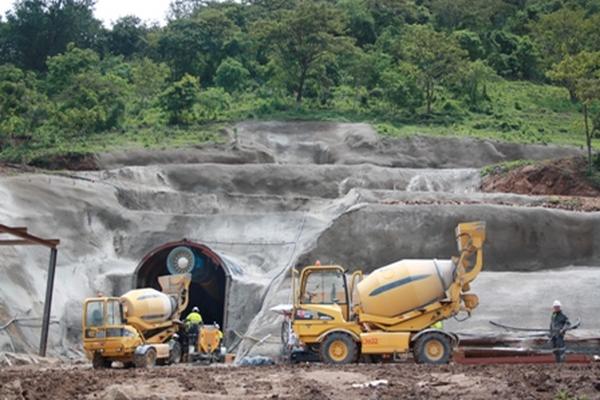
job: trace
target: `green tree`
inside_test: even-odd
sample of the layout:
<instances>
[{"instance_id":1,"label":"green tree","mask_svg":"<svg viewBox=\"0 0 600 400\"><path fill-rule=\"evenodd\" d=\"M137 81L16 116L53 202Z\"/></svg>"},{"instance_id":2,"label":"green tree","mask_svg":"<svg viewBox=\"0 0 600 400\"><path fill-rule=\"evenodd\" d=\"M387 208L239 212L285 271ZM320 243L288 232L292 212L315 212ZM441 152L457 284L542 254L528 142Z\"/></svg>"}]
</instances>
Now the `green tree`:
<instances>
[{"instance_id":1,"label":"green tree","mask_svg":"<svg viewBox=\"0 0 600 400\"><path fill-rule=\"evenodd\" d=\"M589 108L593 102L600 99L600 52L591 52L583 51L573 56L568 55L559 63L555 64L548 73L548 77L556 81L569 88L574 88L575 99L581 102L584 121L584 129L588 154L588 161L589 171L591 174L593 168L592 151L592 136L593 132L590 128L589 113Z\"/></svg>"},{"instance_id":2,"label":"green tree","mask_svg":"<svg viewBox=\"0 0 600 400\"><path fill-rule=\"evenodd\" d=\"M163 63L156 63L148 58L143 58L132 62L132 69L131 77L132 87L132 93L134 96L134 101L139 107L139 111L150 107L154 101L165 88L167 80L171 73L169 67Z\"/></svg>"},{"instance_id":3,"label":"green tree","mask_svg":"<svg viewBox=\"0 0 600 400\"><path fill-rule=\"evenodd\" d=\"M347 31L349 35L355 38L357 45L362 46L376 42L377 35L375 27L375 20L369 8L367 0L341 0L338 4L341 9L346 15L345 19L346 23Z\"/></svg>"},{"instance_id":4,"label":"green tree","mask_svg":"<svg viewBox=\"0 0 600 400\"><path fill-rule=\"evenodd\" d=\"M453 36L455 37L461 48L467 51L470 59L473 61L482 58L485 54L485 50L482 42L480 37L477 33L467 30L458 30L453 32Z\"/></svg>"},{"instance_id":5,"label":"green tree","mask_svg":"<svg viewBox=\"0 0 600 400\"><path fill-rule=\"evenodd\" d=\"M590 27L586 18L586 12L582 9L575 9L563 8L549 14L541 16L538 21L531 24L532 35L543 56L543 60L546 68L561 61L567 55L574 55L585 49L585 43L588 42L588 34ZM569 91L574 97L574 92Z\"/></svg>"},{"instance_id":6,"label":"green tree","mask_svg":"<svg viewBox=\"0 0 600 400\"><path fill-rule=\"evenodd\" d=\"M19 0L14 3L13 9L7 15L7 35L14 53L14 62L26 69L44 70L46 66L46 57L64 52L68 43L74 43L77 47L99 49L104 39L104 32L101 22L93 17L93 11L95 0Z\"/></svg>"},{"instance_id":7,"label":"green tree","mask_svg":"<svg viewBox=\"0 0 600 400\"><path fill-rule=\"evenodd\" d=\"M122 61L122 57L106 57L102 60L97 53L90 49L82 49L70 44L65 52L49 58L47 62L48 68L46 83L47 90L52 99L56 102L56 109L51 117L51 124L56 128L72 134L80 134L85 135L97 132L119 128L125 114L127 100L129 93L130 66Z\"/></svg>"},{"instance_id":8,"label":"green tree","mask_svg":"<svg viewBox=\"0 0 600 400\"><path fill-rule=\"evenodd\" d=\"M387 100L392 104L398 107L406 107L413 109L422 104L423 100L423 93L418 85L419 75L419 71L414 65L407 63L400 63L397 67L389 69L382 73L381 80L382 90Z\"/></svg>"},{"instance_id":9,"label":"green tree","mask_svg":"<svg viewBox=\"0 0 600 400\"><path fill-rule=\"evenodd\" d=\"M349 76L348 78L355 87L364 87L370 90L378 86L381 80L381 77L384 72L392 69L394 65L394 61L391 55L379 50L375 49L368 51L364 51L360 48L356 48L351 57L345 57L348 61L348 65L346 69Z\"/></svg>"},{"instance_id":10,"label":"green tree","mask_svg":"<svg viewBox=\"0 0 600 400\"><path fill-rule=\"evenodd\" d=\"M142 53L145 47L145 36L147 32L147 29L144 23L137 16L125 16L117 20L108 34L108 48L110 53L114 55L122 55L126 57L131 57L132 55Z\"/></svg>"},{"instance_id":11,"label":"green tree","mask_svg":"<svg viewBox=\"0 0 600 400\"><path fill-rule=\"evenodd\" d=\"M200 94L200 86L198 79L186 73L180 80L170 85L162 94L160 98L160 103L163 110L167 115L168 123L172 125L185 125L194 122L196 118L194 107L198 102Z\"/></svg>"},{"instance_id":12,"label":"green tree","mask_svg":"<svg viewBox=\"0 0 600 400\"><path fill-rule=\"evenodd\" d=\"M204 39L198 21L190 19L182 19L170 22L163 32L159 33L157 50L161 60L169 64L175 79L180 79L183 75L188 74L200 76L206 66L206 55L198 49L198 44Z\"/></svg>"},{"instance_id":13,"label":"green tree","mask_svg":"<svg viewBox=\"0 0 600 400\"><path fill-rule=\"evenodd\" d=\"M430 5L431 11L437 26L448 30L463 29L469 29L479 31L483 31L501 27L505 24L507 19L515 13L517 9L510 1L494 0L431 0Z\"/></svg>"},{"instance_id":14,"label":"green tree","mask_svg":"<svg viewBox=\"0 0 600 400\"><path fill-rule=\"evenodd\" d=\"M220 118L225 117L225 113L229 110L232 102L229 94L219 87L213 87L201 92L198 98L198 102L201 107L201 114L204 120L216 120Z\"/></svg>"},{"instance_id":15,"label":"green tree","mask_svg":"<svg viewBox=\"0 0 600 400\"><path fill-rule=\"evenodd\" d=\"M389 28L400 30L405 24L422 23L428 23L430 16L428 10L416 5L422 1L417 2L408 0L366 0L370 11L375 21L375 27L378 35Z\"/></svg>"},{"instance_id":16,"label":"green tree","mask_svg":"<svg viewBox=\"0 0 600 400\"><path fill-rule=\"evenodd\" d=\"M544 74L540 71L539 53L534 44L528 36L522 36L518 42L517 47L513 53L516 60L516 64L518 68L518 79L537 80Z\"/></svg>"},{"instance_id":17,"label":"green tree","mask_svg":"<svg viewBox=\"0 0 600 400\"><path fill-rule=\"evenodd\" d=\"M204 9L200 12L195 14L192 18L178 19L170 22L160 37L158 45L162 59L170 65L176 79L180 78L186 73L200 77L203 82L211 83L217 68L225 57L230 55L229 46L239 32L239 28L234 23L223 11L214 9Z\"/></svg>"},{"instance_id":18,"label":"green tree","mask_svg":"<svg viewBox=\"0 0 600 400\"><path fill-rule=\"evenodd\" d=\"M70 44L65 52L47 59L48 72L46 80L49 92L53 94L59 93L69 85L74 76L96 69L100 63L100 58L97 53L89 49L82 49L74 46L74 44Z\"/></svg>"},{"instance_id":19,"label":"green tree","mask_svg":"<svg viewBox=\"0 0 600 400\"><path fill-rule=\"evenodd\" d=\"M464 65L460 72L460 82L458 86L459 92L465 95L467 99L467 102L473 109L478 110L483 100L487 100L486 84L489 82L498 78L494 70L482 61L478 60Z\"/></svg>"},{"instance_id":20,"label":"green tree","mask_svg":"<svg viewBox=\"0 0 600 400\"><path fill-rule=\"evenodd\" d=\"M168 17L173 20L190 18L206 5L207 1L205 0L174 0L169 3Z\"/></svg>"},{"instance_id":21,"label":"green tree","mask_svg":"<svg viewBox=\"0 0 600 400\"><path fill-rule=\"evenodd\" d=\"M38 90L36 80L34 74L30 72L26 72L10 64L0 65L0 150L10 141L14 141L20 137L27 137L34 130L43 123L47 116L48 109L46 108L47 100L43 94Z\"/></svg>"},{"instance_id":22,"label":"green tree","mask_svg":"<svg viewBox=\"0 0 600 400\"><path fill-rule=\"evenodd\" d=\"M92 133L110 130L117 128L121 125L125 110L128 86L126 81L120 77L110 73L105 75L98 71L94 70L72 76L69 84L56 98L58 105L57 110L53 118L53 125L57 128L68 132L74 135L88 135Z\"/></svg>"},{"instance_id":23,"label":"green tree","mask_svg":"<svg viewBox=\"0 0 600 400\"><path fill-rule=\"evenodd\" d=\"M424 94L428 115L432 110L432 104L435 98L436 86L451 81L467 58L467 53L458 44L456 39L443 33L437 32L431 27L423 25L410 25L404 31L400 43L400 56L415 66L419 70L422 90Z\"/></svg>"},{"instance_id":24,"label":"green tree","mask_svg":"<svg viewBox=\"0 0 600 400\"><path fill-rule=\"evenodd\" d=\"M216 70L215 83L230 93L242 90L249 85L250 77L250 72L238 61L232 58L226 58Z\"/></svg>"},{"instance_id":25,"label":"green tree","mask_svg":"<svg viewBox=\"0 0 600 400\"><path fill-rule=\"evenodd\" d=\"M306 83L310 73L319 69L327 55L341 50L349 41L342 35L343 22L338 11L331 5L323 1L299 0L293 9L281 11L275 21L262 21L259 27L259 39L267 40L272 51L275 60L295 94L297 105L302 102Z\"/></svg>"},{"instance_id":26,"label":"green tree","mask_svg":"<svg viewBox=\"0 0 600 400\"><path fill-rule=\"evenodd\" d=\"M521 37L502 30L497 30L486 33L485 38L487 53L487 60L490 65L499 75L514 79L533 79L538 78L542 75L539 70L539 60L538 53L536 48L528 37Z\"/></svg>"}]
</instances>

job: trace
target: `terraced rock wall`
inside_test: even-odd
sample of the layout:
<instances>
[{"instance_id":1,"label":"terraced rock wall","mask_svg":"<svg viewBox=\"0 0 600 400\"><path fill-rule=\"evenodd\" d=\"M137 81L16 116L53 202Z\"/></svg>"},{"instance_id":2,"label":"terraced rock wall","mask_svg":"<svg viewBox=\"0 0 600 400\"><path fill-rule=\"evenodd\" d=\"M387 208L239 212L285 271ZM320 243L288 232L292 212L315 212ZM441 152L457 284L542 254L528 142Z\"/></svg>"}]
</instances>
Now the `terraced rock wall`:
<instances>
[{"instance_id":1,"label":"terraced rock wall","mask_svg":"<svg viewBox=\"0 0 600 400\"><path fill-rule=\"evenodd\" d=\"M582 213L544 208L544 197L479 193L479 167L490 163L522 158L541 159L579 154L577 149L547 146L506 144L471 139L419 137L396 139L380 138L369 125L324 123L241 123L226 133L226 144L155 152L138 151L99 155L96 161L104 169L89 172L39 173L0 177L0 221L7 225L28 226L32 233L62 239L58 261L50 349L56 353L67 353L79 349L82 299L99 293L118 295L132 287L132 275L141 258L157 245L185 238L199 242L228 257L240 266L228 294L229 317L225 326L228 347L236 346L239 354L277 354L280 317L269 311L270 306L290 302L289 270L317 260L370 270L401 258L445 258L455 254L454 228L459 221L482 219L488 222L488 242L485 255L486 271L476 282L484 293L478 314L467 324L458 325L456 329L484 329L490 316L509 319L518 313L520 320L545 317L545 296L564 296L563 302L569 305L569 297L577 298L578 307L590 311L599 305L588 283L600 279L600 269L589 267L583 273L561 272L560 268L573 265L600 266L600 213ZM16 316L39 317L42 311L48 255L46 249L29 248L0 248L0 323ZM39 342L39 322L13 324L0 333L0 350L32 351ZM565 281L550 293L544 292L546 271L552 271L553 282ZM272 335L257 347L254 339ZM494 300L502 296L504 308ZM240 335L248 337L238 344Z\"/></svg>"}]
</instances>

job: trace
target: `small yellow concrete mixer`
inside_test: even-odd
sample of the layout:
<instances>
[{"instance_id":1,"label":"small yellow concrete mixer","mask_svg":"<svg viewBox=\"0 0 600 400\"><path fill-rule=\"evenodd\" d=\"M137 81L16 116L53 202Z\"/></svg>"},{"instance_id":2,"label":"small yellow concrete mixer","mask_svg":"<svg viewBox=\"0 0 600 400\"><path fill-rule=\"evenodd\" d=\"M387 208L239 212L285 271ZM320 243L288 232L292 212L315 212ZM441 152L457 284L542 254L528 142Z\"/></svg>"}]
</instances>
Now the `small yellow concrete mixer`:
<instances>
[{"instance_id":1,"label":"small yellow concrete mixer","mask_svg":"<svg viewBox=\"0 0 600 400\"><path fill-rule=\"evenodd\" d=\"M150 367L157 363L164 364L179 362L182 355L182 349L176 335L180 328L180 316L188 303L188 290L191 279L191 274L159 276L159 283L163 292L150 288L132 290L119 297L101 297L85 299L83 310L83 345L85 353L96 369L110 367L113 361L122 362L125 366Z\"/></svg>"}]
</instances>

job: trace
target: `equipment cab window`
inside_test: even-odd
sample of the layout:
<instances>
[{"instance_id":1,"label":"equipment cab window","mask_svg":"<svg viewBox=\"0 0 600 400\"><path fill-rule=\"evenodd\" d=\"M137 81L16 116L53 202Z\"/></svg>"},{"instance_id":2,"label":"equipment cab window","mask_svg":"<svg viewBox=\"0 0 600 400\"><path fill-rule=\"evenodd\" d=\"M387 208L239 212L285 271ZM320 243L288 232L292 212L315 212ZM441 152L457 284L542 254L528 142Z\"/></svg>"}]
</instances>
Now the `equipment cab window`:
<instances>
[{"instance_id":1,"label":"equipment cab window","mask_svg":"<svg viewBox=\"0 0 600 400\"><path fill-rule=\"evenodd\" d=\"M307 304L346 304L345 280L343 274L339 271L314 271L307 277L301 302Z\"/></svg>"}]
</instances>

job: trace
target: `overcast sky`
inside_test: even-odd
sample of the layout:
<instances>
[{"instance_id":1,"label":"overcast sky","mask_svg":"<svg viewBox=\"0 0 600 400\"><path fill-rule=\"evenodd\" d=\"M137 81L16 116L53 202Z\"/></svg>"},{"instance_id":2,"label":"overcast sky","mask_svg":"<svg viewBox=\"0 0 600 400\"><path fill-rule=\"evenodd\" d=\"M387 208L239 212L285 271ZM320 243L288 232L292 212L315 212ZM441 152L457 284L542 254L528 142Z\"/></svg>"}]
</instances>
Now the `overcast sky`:
<instances>
[{"instance_id":1,"label":"overcast sky","mask_svg":"<svg viewBox=\"0 0 600 400\"><path fill-rule=\"evenodd\" d=\"M113 22L120 17L128 15L135 15L144 20L151 21L156 21L162 24L164 23L170 0L97 0L95 10L96 17L103 21L105 26L110 27ZM12 8L13 0L0 0L0 14L4 17L5 13Z\"/></svg>"}]
</instances>

